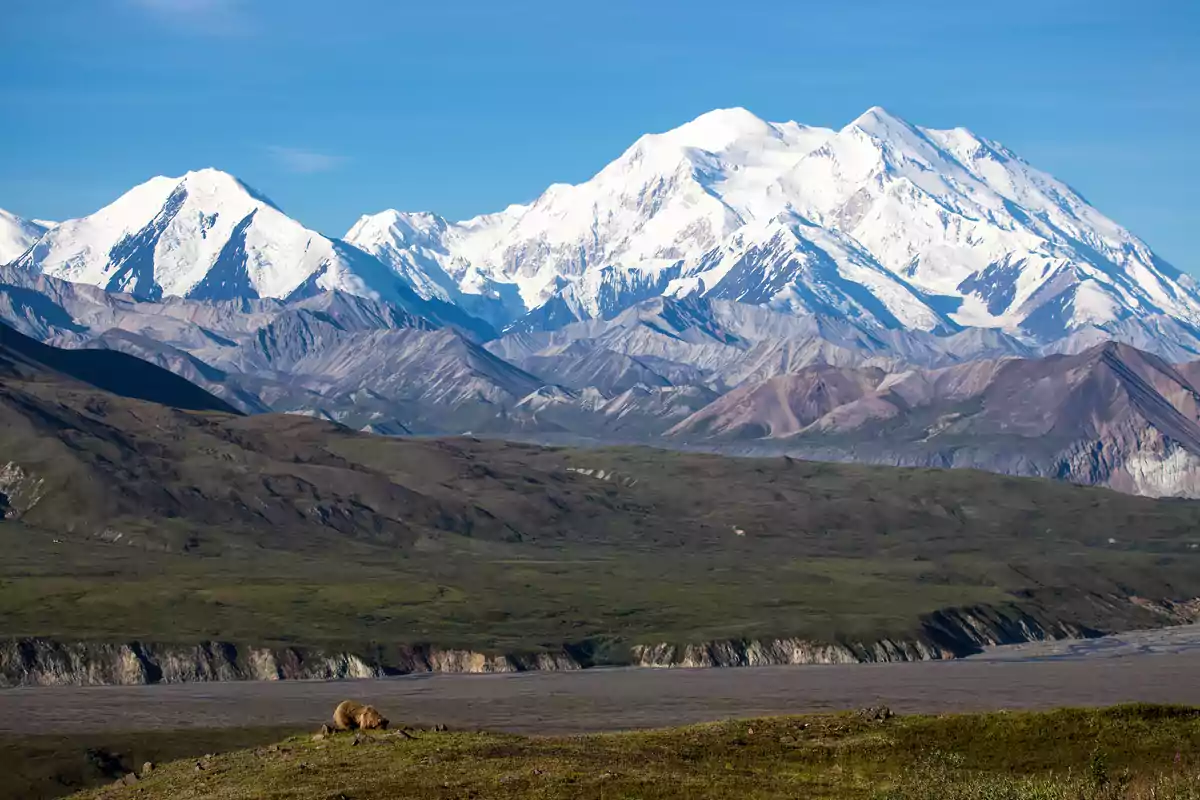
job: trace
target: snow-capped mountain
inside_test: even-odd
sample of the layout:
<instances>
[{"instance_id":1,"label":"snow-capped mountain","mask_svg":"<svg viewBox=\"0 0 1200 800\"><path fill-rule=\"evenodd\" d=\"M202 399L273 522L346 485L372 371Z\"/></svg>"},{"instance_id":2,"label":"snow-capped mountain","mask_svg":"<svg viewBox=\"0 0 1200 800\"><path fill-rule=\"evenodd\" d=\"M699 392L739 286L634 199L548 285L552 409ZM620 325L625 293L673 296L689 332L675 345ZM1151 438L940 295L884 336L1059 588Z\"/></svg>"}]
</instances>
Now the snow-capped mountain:
<instances>
[{"instance_id":1,"label":"snow-capped mountain","mask_svg":"<svg viewBox=\"0 0 1200 800\"><path fill-rule=\"evenodd\" d=\"M173 295L203 300L301 297L321 291L340 291L377 300L404 304L412 297L409 286L378 260L341 241L313 232L284 214L272 202L226 173L207 168L178 178L157 177L133 189L108 206L87 217L62 223L47 234L16 263L55 277L149 298Z\"/></svg>"},{"instance_id":2,"label":"snow-capped mountain","mask_svg":"<svg viewBox=\"0 0 1200 800\"><path fill-rule=\"evenodd\" d=\"M533 203L454 224L434 215L389 211L361 218L345 238L403 271L426 267L429 279L415 283L444 286L448 277L462 293L502 298L504 286L516 290L505 305L514 317L554 301L567 305L575 319L608 315L630 304L626 298L642 299L662 293L684 259L700 257L742 226L773 180L806 153L819 146L833 132L794 124L772 125L741 109L711 112L669 133L643 136L619 158L586 183L575 186L555 184Z\"/></svg>"},{"instance_id":3,"label":"snow-capped mountain","mask_svg":"<svg viewBox=\"0 0 1200 800\"><path fill-rule=\"evenodd\" d=\"M1006 148L963 129L935 130L918 128L874 107L796 165L772 188L780 202L816 223L849 234L887 268L931 294L962 302L951 316L961 325L1021 329L1036 335L1053 336L1084 324L1112 322L1130 314L1166 313L1195 323L1200 317L1200 306L1194 281L1158 259L1144 242L1099 212L1066 185L1027 164Z\"/></svg>"},{"instance_id":4,"label":"snow-capped mountain","mask_svg":"<svg viewBox=\"0 0 1200 800\"><path fill-rule=\"evenodd\" d=\"M533 203L455 224L434 215L389 211L360 219L346 239L378 257L411 282L418 293L466 305L497 323L517 321L517 329L550 329L582 319L609 317L648 297L702 295L757 304L784 311L844 315L884 327L942 331L960 327L991 327L1038 339L1054 339L1081 327L1116 323L1129 317L1165 316L1200 323L1200 297L1195 282L1157 257L1145 243L1092 207L1069 187L1030 165L1002 146L963 129L937 130L916 127L875 107L839 131L763 121L744 109L716 110L667 133L645 136L587 183L552 186Z\"/></svg>"},{"instance_id":5,"label":"snow-capped mountain","mask_svg":"<svg viewBox=\"0 0 1200 800\"><path fill-rule=\"evenodd\" d=\"M53 226L51 222L25 219L0 208L0 264L6 264L20 257Z\"/></svg>"},{"instance_id":6,"label":"snow-capped mountain","mask_svg":"<svg viewBox=\"0 0 1200 800\"><path fill-rule=\"evenodd\" d=\"M839 130L763 121L744 109L715 110L667 133L645 135L585 184L552 186L533 202L455 224L434 214L388 211L359 219L343 242L308 229L233 177L212 169L148 181L94 214L47 230L0 214L0 258L48 275L148 298L173 295L202 300L293 298L334 290L398 305L425 317L429 308L464 330L550 331L583 320L613 318L637 303L660 297L720 299L791 314L839 318L882 329L948 334L964 328L996 328L1039 346L1084 331L1130 326L1200 326L1200 287L1066 186L999 145L963 129L937 130L916 127L876 107Z\"/></svg>"}]
</instances>

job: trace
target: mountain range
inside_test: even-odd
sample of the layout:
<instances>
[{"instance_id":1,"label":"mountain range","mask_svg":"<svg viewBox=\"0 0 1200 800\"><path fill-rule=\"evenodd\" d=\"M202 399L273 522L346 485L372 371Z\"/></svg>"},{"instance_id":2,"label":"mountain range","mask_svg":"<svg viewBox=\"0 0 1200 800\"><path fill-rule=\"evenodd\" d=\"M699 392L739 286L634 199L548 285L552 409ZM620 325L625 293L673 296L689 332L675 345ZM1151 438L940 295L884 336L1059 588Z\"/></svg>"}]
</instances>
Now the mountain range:
<instances>
[{"instance_id":1,"label":"mountain range","mask_svg":"<svg viewBox=\"0 0 1200 800\"><path fill-rule=\"evenodd\" d=\"M585 184L552 186L533 202L457 223L430 213L383 212L362 217L342 239L323 235L290 218L264 195L216 169L151 179L90 216L51 225L0 212L0 319L25 335L56 346L122 351L185 377L243 413L286 410L381 434L474 433L555 441L652 442L665 446L937 466L963 466L1054 477L1152 495L1200 495L1200 423L1193 360L1200 357L1200 292L1193 281L1065 185L998 144L968 131L919 128L875 107L840 130L767 122L742 109L716 110L669 132L645 136Z\"/></svg>"}]
</instances>

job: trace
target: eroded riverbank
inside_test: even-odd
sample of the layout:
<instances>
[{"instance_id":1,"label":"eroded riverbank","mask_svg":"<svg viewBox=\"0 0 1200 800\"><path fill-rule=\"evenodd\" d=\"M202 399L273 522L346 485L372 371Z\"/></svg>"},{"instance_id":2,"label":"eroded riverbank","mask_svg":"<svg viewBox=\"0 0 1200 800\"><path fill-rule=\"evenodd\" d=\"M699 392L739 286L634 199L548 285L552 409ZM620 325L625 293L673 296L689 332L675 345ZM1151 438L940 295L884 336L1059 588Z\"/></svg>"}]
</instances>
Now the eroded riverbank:
<instances>
[{"instance_id":1,"label":"eroded riverbank","mask_svg":"<svg viewBox=\"0 0 1200 800\"><path fill-rule=\"evenodd\" d=\"M684 670L611 669L483 675L426 675L346 682L303 681L202 683L142 686L28 687L0 690L0 733L75 733L93 731L236 727L266 725L320 726L339 700L351 697L383 707L393 719L416 725L434 724L529 733L567 733L667 726L719 719L848 709L883 703L902 714L1108 705L1127 702L1200 704L1200 625L1079 642L1063 642L996 649L978 657L961 661Z\"/></svg>"}]
</instances>

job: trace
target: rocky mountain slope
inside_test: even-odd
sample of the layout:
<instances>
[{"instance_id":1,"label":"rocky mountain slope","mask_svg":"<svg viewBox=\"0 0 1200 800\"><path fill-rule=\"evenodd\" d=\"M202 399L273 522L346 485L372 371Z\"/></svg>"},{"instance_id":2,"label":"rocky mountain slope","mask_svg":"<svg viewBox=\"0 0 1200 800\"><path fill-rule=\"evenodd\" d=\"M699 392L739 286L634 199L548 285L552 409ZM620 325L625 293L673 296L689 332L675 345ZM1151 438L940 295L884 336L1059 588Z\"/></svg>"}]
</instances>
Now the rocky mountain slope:
<instances>
[{"instance_id":1,"label":"rocky mountain slope","mask_svg":"<svg viewBox=\"0 0 1200 800\"><path fill-rule=\"evenodd\" d=\"M1191 365L1178 366L1129 346L1106 343L1068 355L1041 357L1026 343L997 331L968 330L950 335L886 330L845 320L791 315L722 300L658 298L633 306L610 320L587 320L548 332L514 332L483 346L466 333L384 303L337 292L295 300L199 301L175 298L156 301L111 293L10 267L0 269L0 316L26 334L61 345L124 352L163 367L203 387L242 412L288 411L380 434L477 433L546 441L639 442L740 453L789 453L827 459L938 466L967 466L1012 474L1044 476L1155 495L1200 495L1200 466Z\"/></svg>"},{"instance_id":2,"label":"rocky mountain slope","mask_svg":"<svg viewBox=\"0 0 1200 800\"><path fill-rule=\"evenodd\" d=\"M385 433L426 432L469 429L473 421L514 405L544 383L490 354L475 342L471 333L447 323L441 315L420 316L402 307L340 292L326 292L285 302L273 299L210 301L170 298L152 300L55 279L17 267L0 267L0 318L22 333L56 345L122 351L164 367L213 392L244 412L289 411L327 418Z\"/></svg>"},{"instance_id":3,"label":"rocky mountain slope","mask_svg":"<svg viewBox=\"0 0 1200 800\"><path fill-rule=\"evenodd\" d=\"M666 435L696 442L709 439L773 441L780 451L836 457L835 450L854 460L938 466L966 466L1094 483L1141 495L1200 495L1200 394L1194 382L1195 365L1178 368L1129 346L1109 342L1075 355L1030 359L983 360L939 369L912 369L888 374L877 369L813 367L739 387L674 426Z\"/></svg>"}]
</instances>

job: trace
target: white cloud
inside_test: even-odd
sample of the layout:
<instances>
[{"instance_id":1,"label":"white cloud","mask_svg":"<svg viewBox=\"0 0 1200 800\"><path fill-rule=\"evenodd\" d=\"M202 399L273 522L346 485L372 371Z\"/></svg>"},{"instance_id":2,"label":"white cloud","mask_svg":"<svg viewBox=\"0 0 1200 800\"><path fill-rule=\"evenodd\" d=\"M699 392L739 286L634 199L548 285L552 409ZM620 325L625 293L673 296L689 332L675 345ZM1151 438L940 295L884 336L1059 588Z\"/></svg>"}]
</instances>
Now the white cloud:
<instances>
[{"instance_id":1,"label":"white cloud","mask_svg":"<svg viewBox=\"0 0 1200 800\"><path fill-rule=\"evenodd\" d=\"M274 145L267 148L268 152L279 165L288 171L301 174L309 174L332 171L346 161L345 157L317 152L305 149Z\"/></svg>"}]
</instances>

